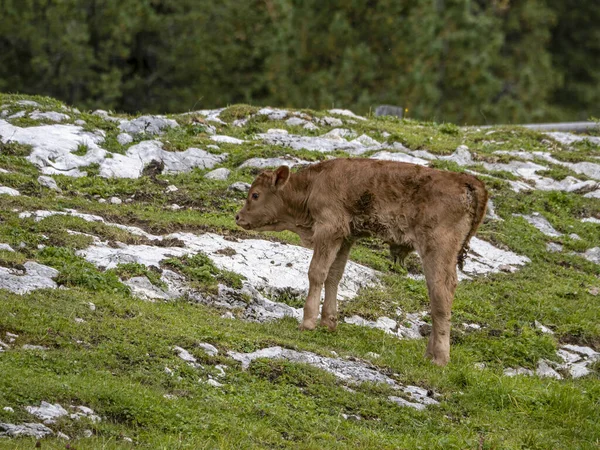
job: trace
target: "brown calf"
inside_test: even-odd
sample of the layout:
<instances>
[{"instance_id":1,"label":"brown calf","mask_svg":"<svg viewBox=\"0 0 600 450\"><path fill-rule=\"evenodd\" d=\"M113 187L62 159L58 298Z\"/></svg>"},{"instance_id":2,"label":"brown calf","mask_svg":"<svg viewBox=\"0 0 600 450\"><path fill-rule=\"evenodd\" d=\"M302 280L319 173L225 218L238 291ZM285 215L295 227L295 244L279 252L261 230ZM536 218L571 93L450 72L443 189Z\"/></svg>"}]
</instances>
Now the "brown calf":
<instances>
[{"instance_id":1,"label":"brown calf","mask_svg":"<svg viewBox=\"0 0 600 450\"><path fill-rule=\"evenodd\" d=\"M314 251L309 270L309 287L301 330L313 330L316 325L322 288L325 284L325 295L320 324L334 330L337 324L337 289L347 261L350 249L356 239L365 236L377 236L389 243L393 257L403 260L412 250L417 251L422 261L429 293L433 326L426 353L437 365L445 365L449 360L451 307L457 282L457 262L462 265L469 242L485 215L488 194L482 182L471 175L442 171L411 164L357 158L351 159L336 159L318 163L291 175L288 166L281 166L275 171L265 171L258 176L250 188L245 205L236 217L237 225L249 230L268 231L290 230L298 234L305 245L312 247Z\"/></svg>"}]
</instances>

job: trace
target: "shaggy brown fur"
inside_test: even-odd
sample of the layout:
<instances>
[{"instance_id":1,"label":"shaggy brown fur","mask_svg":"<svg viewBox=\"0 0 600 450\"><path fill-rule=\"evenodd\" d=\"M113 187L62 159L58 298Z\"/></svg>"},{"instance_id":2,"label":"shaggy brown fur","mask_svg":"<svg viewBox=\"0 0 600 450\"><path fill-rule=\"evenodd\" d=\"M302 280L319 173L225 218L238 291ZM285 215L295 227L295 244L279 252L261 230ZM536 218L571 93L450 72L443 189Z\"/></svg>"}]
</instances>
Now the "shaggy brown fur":
<instances>
[{"instance_id":1,"label":"shaggy brown fur","mask_svg":"<svg viewBox=\"0 0 600 450\"><path fill-rule=\"evenodd\" d=\"M433 326L426 353L436 364L443 365L449 361L451 307L457 282L456 264L464 261L469 241L484 218L487 202L487 193L483 183L471 175L436 170L412 164L354 158L329 160L292 174L287 166L261 173L252 184L245 205L236 217L237 224L243 228L261 231L276 231L289 230L297 233L305 245L312 247L314 251L309 270L309 288L301 329L311 330L316 327L321 292L324 284L325 296L320 323L333 331L337 324L337 289L347 261L350 249L357 238L368 236L378 236L390 245L393 256L402 259L413 250L419 254L422 260L429 293Z\"/></svg>"}]
</instances>

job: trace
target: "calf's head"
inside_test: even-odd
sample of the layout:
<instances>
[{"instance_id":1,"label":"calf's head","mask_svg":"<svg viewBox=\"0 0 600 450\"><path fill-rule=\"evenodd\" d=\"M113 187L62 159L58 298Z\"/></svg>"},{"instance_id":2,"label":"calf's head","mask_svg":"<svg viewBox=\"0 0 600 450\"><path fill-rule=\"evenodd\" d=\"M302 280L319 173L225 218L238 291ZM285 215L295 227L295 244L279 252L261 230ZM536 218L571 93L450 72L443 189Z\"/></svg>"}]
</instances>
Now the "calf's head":
<instances>
[{"instance_id":1,"label":"calf's head","mask_svg":"<svg viewBox=\"0 0 600 450\"><path fill-rule=\"evenodd\" d=\"M244 206L236 216L236 224L247 230L266 231L274 231L278 230L278 224L284 219L286 210L284 201L282 197L282 190L288 181L290 176L290 171L288 166L281 166L275 171L264 171L257 177L251 186Z\"/></svg>"}]
</instances>

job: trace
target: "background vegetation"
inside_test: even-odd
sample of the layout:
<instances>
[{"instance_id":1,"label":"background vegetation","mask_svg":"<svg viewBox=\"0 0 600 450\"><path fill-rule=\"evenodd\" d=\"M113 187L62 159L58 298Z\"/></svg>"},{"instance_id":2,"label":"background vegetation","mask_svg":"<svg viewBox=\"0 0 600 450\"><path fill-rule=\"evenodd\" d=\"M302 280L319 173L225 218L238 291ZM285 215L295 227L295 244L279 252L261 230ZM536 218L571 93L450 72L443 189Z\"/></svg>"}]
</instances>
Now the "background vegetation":
<instances>
[{"instance_id":1,"label":"background vegetation","mask_svg":"<svg viewBox=\"0 0 600 450\"><path fill-rule=\"evenodd\" d=\"M464 123L482 123L585 119L600 115L600 4L593 0L266 0L190 0L3 0L0 4L0 91L52 95L82 108L100 108L134 112L175 112L243 103L318 109L336 107L350 108L362 114L381 103L405 106L410 117Z\"/></svg>"}]
</instances>

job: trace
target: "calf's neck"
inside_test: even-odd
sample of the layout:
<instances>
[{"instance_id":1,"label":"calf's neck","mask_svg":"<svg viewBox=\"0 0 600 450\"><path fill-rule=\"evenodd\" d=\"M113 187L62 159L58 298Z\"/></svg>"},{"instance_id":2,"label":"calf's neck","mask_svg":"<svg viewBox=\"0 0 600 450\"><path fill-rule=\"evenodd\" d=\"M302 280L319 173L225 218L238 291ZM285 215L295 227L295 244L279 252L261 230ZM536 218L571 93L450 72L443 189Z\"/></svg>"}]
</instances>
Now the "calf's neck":
<instances>
[{"instance_id":1,"label":"calf's neck","mask_svg":"<svg viewBox=\"0 0 600 450\"><path fill-rule=\"evenodd\" d=\"M462 265L471 239L485 215L488 194L483 183L475 177L466 174L443 171L411 164L367 159L352 158L330 160L312 165L293 174L286 165L275 170L262 172L251 185L245 205L236 216L236 223L244 229L262 231L292 231L299 235L304 244L314 249L308 273L309 287L301 330L311 330L316 327L322 288L326 288L320 324L334 330L337 324L337 290L353 243L361 237L376 236L388 243L393 257L402 261L411 251L416 251L422 260L429 296L433 326L425 354L440 366L449 362L451 308L457 283L457 264Z\"/></svg>"}]
</instances>

